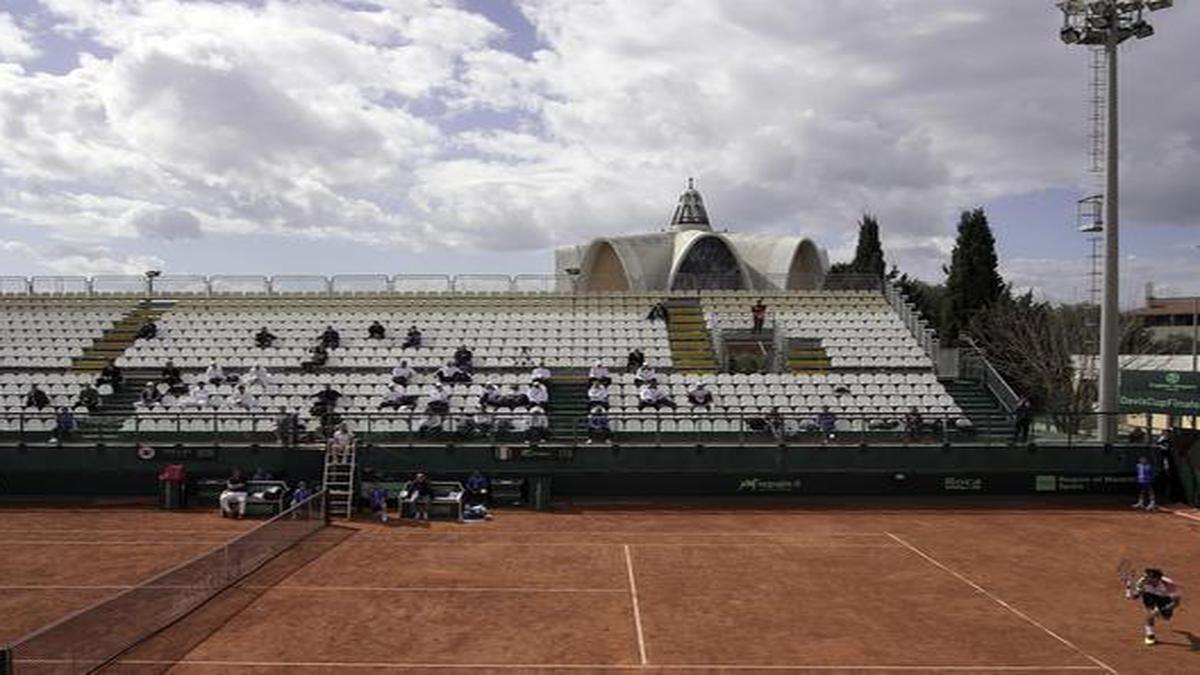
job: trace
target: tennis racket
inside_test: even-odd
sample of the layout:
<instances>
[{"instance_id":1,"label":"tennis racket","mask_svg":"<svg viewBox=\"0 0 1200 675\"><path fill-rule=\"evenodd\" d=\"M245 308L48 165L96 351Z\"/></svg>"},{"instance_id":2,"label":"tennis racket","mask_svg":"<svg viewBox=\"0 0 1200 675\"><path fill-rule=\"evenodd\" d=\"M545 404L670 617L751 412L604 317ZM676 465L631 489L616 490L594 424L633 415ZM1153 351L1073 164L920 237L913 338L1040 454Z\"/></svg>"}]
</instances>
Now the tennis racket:
<instances>
[{"instance_id":1,"label":"tennis racket","mask_svg":"<svg viewBox=\"0 0 1200 675\"><path fill-rule=\"evenodd\" d=\"M1117 573L1123 587L1127 593L1131 592L1134 585L1138 577L1138 568L1129 558L1122 558L1117 565Z\"/></svg>"}]
</instances>

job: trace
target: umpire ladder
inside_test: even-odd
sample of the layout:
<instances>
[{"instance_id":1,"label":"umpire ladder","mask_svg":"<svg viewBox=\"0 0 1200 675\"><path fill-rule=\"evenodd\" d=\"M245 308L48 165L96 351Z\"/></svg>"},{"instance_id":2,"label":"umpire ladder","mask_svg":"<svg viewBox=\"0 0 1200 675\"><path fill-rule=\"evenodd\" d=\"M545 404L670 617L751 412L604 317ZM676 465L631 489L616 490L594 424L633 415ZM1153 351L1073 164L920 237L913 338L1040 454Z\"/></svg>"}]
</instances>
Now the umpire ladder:
<instances>
[{"instance_id":1,"label":"umpire ladder","mask_svg":"<svg viewBox=\"0 0 1200 675\"><path fill-rule=\"evenodd\" d=\"M352 518L354 503L354 490L356 459L356 447L352 444L348 451L336 452L327 447L325 457L323 484L327 497L327 509L331 517L348 519Z\"/></svg>"}]
</instances>

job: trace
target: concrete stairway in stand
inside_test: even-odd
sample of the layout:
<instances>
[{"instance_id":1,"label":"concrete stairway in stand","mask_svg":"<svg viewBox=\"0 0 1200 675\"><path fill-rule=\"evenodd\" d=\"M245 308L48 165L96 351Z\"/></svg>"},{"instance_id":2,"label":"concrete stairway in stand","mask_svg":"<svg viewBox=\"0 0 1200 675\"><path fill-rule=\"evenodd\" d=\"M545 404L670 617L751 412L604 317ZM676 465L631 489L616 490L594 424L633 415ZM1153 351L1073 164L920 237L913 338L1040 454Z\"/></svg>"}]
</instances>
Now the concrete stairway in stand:
<instances>
[{"instance_id":1,"label":"concrete stairway in stand","mask_svg":"<svg viewBox=\"0 0 1200 675\"><path fill-rule=\"evenodd\" d=\"M75 358L70 369L73 372L97 373L109 363L121 355L135 343L137 331L148 321L156 321L174 306L174 301L143 301L124 315L90 345L84 349L83 354Z\"/></svg>"},{"instance_id":2,"label":"concrete stairway in stand","mask_svg":"<svg viewBox=\"0 0 1200 675\"><path fill-rule=\"evenodd\" d=\"M818 339L804 338L789 338L787 342L787 366L791 373L818 374L826 372L830 366L830 360L828 355Z\"/></svg>"},{"instance_id":3,"label":"concrete stairway in stand","mask_svg":"<svg viewBox=\"0 0 1200 675\"><path fill-rule=\"evenodd\" d=\"M1013 427L1011 418L1004 410L993 394L979 381L967 379L942 379L941 383L975 428L977 433L999 438L1011 437Z\"/></svg>"},{"instance_id":4,"label":"concrete stairway in stand","mask_svg":"<svg viewBox=\"0 0 1200 675\"><path fill-rule=\"evenodd\" d=\"M704 314L698 299L692 298L673 298L667 302L668 318L667 327L673 367L676 372L693 373L716 373L720 368L713 346L712 337L706 325Z\"/></svg>"},{"instance_id":5,"label":"concrete stairway in stand","mask_svg":"<svg viewBox=\"0 0 1200 675\"><path fill-rule=\"evenodd\" d=\"M586 375L555 375L548 385L549 400L545 410L550 419L552 441L568 441L574 437L582 437L583 420L588 414L588 400L587 396L588 384Z\"/></svg>"}]
</instances>

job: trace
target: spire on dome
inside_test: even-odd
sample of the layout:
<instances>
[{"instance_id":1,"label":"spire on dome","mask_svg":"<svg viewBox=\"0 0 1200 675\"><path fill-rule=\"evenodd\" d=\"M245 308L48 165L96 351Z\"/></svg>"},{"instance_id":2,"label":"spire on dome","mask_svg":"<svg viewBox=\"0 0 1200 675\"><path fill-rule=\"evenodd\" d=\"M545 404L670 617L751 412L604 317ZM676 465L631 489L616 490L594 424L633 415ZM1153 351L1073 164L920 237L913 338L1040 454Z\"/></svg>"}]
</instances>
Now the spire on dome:
<instances>
[{"instance_id":1,"label":"spire on dome","mask_svg":"<svg viewBox=\"0 0 1200 675\"><path fill-rule=\"evenodd\" d=\"M711 227L701 194L694 188L694 179L689 176L686 190L681 194L670 224L670 229L674 231L700 230L711 231Z\"/></svg>"}]
</instances>

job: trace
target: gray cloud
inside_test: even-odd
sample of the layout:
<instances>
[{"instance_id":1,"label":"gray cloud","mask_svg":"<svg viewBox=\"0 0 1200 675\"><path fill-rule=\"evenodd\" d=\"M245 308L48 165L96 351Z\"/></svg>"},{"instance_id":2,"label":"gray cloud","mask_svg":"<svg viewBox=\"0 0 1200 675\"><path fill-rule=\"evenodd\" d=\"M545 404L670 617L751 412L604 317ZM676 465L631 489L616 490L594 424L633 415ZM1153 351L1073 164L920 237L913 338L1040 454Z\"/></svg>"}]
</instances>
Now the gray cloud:
<instances>
[{"instance_id":1,"label":"gray cloud","mask_svg":"<svg viewBox=\"0 0 1200 675\"><path fill-rule=\"evenodd\" d=\"M132 221L139 235L144 237L164 239L170 241L200 238L203 233L199 219L188 210L179 208L171 208L159 209L155 208L140 211L133 216Z\"/></svg>"}]
</instances>

